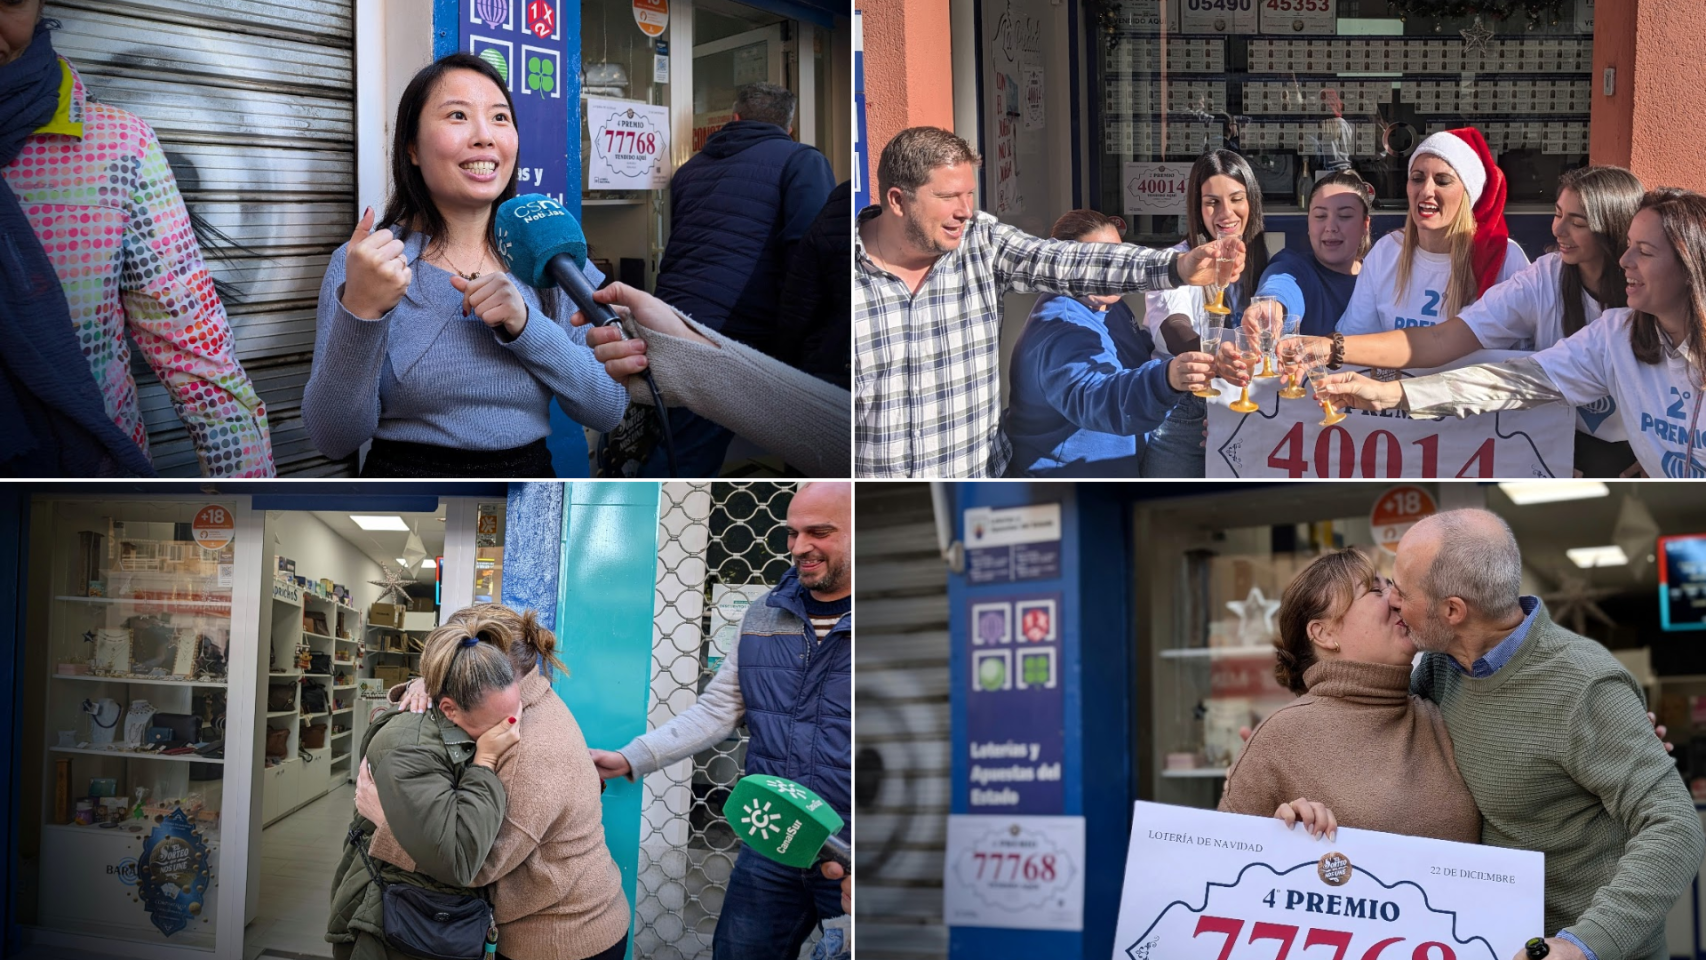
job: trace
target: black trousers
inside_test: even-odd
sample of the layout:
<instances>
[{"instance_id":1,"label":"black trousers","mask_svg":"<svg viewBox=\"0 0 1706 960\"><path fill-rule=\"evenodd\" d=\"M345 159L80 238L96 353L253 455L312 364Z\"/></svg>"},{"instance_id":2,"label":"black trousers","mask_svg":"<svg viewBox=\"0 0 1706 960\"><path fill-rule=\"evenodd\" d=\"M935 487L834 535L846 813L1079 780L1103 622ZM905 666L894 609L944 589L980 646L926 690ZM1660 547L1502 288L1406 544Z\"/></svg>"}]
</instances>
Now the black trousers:
<instances>
[{"instance_id":1,"label":"black trousers","mask_svg":"<svg viewBox=\"0 0 1706 960\"><path fill-rule=\"evenodd\" d=\"M1629 443L1625 441L1611 442L1578 431L1574 433L1575 444L1574 459L1575 469L1580 470L1584 477L1617 477L1624 470L1636 462L1636 458Z\"/></svg>"},{"instance_id":2,"label":"black trousers","mask_svg":"<svg viewBox=\"0 0 1706 960\"><path fill-rule=\"evenodd\" d=\"M522 447L496 451L474 450L375 438L361 473L361 478L481 478L504 479L556 478L550 453L544 437Z\"/></svg>"},{"instance_id":3,"label":"black trousers","mask_svg":"<svg viewBox=\"0 0 1706 960\"><path fill-rule=\"evenodd\" d=\"M611 947L585 960L623 960L626 954L628 943L628 938L626 935ZM499 952L497 960L511 960Z\"/></svg>"}]
</instances>

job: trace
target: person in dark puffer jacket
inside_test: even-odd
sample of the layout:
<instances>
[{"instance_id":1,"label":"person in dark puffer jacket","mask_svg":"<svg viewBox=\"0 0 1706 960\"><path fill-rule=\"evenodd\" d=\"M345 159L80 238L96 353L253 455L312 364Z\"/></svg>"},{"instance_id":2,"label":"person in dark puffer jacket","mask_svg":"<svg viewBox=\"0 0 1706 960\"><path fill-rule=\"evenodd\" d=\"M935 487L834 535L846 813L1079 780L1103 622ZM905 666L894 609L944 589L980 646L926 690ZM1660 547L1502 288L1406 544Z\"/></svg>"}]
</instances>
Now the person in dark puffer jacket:
<instances>
[{"instance_id":1,"label":"person in dark puffer jacket","mask_svg":"<svg viewBox=\"0 0 1706 960\"><path fill-rule=\"evenodd\" d=\"M816 149L791 138L796 95L775 84L755 83L737 88L732 121L710 136L701 150L672 176L670 234L653 293L710 328L774 356L778 303L791 249L817 217L835 183L829 161ZM733 433L682 409L669 413L681 476L717 476ZM643 476L666 476L667 465L660 449L648 460Z\"/></svg>"},{"instance_id":2,"label":"person in dark puffer jacket","mask_svg":"<svg viewBox=\"0 0 1706 960\"><path fill-rule=\"evenodd\" d=\"M775 340L778 346L774 356L788 364L845 389L850 389L851 341L851 288L852 216L851 181L844 181L832 191L822 211L794 250L780 300L780 314Z\"/></svg>"},{"instance_id":3,"label":"person in dark puffer jacket","mask_svg":"<svg viewBox=\"0 0 1706 960\"><path fill-rule=\"evenodd\" d=\"M789 547L796 564L765 597L746 608L740 637L695 705L617 751L589 750L602 776L635 779L700 752L730 737L744 716L749 732L745 773L785 777L816 792L847 821L840 836L851 839L851 483L809 483L799 489L787 509ZM840 884L813 869L791 869L743 847L730 876L713 943L713 960L794 960L814 925L843 914Z\"/></svg>"}]
</instances>

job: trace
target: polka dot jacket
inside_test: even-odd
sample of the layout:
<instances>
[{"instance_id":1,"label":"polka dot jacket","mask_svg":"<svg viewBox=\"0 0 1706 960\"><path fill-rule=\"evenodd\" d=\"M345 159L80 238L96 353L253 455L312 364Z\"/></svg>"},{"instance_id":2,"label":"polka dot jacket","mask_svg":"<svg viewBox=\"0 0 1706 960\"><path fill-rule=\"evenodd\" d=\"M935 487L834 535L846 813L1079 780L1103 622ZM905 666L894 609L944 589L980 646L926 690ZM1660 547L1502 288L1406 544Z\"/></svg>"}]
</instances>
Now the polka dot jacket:
<instances>
[{"instance_id":1,"label":"polka dot jacket","mask_svg":"<svg viewBox=\"0 0 1706 960\"><path fill-rule=\"evenodd\" d=\"M71 86L54 120L31 136L18 157L0 172L19 199L58 274L84 354L103 393L108 414L146 453L149 443L131 367L127 331L164 386L193 441L205 476L266 477L275 474L264 405L235 355L233 333L192 231L189 216L159 142L147 124L126 111L89 100L81 79L62 58Z\"/></svg>"}]
</instances>

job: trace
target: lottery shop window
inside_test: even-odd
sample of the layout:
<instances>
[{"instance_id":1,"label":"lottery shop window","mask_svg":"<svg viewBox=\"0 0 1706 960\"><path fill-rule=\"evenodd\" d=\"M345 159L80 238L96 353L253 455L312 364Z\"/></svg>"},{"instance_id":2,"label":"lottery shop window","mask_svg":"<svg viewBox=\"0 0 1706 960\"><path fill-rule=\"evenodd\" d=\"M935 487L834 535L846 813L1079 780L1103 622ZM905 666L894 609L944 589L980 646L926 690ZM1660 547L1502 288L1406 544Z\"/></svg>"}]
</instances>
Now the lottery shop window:
<instances>
[{"instance_id":1,"label":"lottery shop window","mask_svg":"<svg viewBox=\"0 0 1706 960\"><path fill-rule=\"evenodd\" d=\"M651 11L653 5L631 0L586 0L581 9L582 107L586 116L586 97L632 101L652 105L668 105L671 87L666 74L659 76L657 58L661 51L667 57L667 31ZM587 199L611 201L643 199L646 191L592 189L587 179L592 168L592 143L584 121L581 132L583 153L582 174Z\"/></svg>"},{"instance_id":2,"label":"lottery shop window","mask_svg":"<svg viewBox=\"0 0 1706 960\"><path fill-rule=\"evenodd\" d=\"M1593 38L1593 0L1562 0L1531 20L1522 6L1502 0L1469 0L1467 16L1434 17L1423 0L1109 0L1087 17L1096 79L1090 129L1101 131L1097 162L1099 210L1125 216L1130 241L1174 243L1184 236L1183 196L1190 163L1205 151L1226 146L1245 155L1257 176L1267 213L1295 212L1313 181L1332 171L1353 167L1375 187L1380 209L1404 210L1404 176L1410 150L1432 131L1471 125L1482 131L1508 179L1510 207L1549 213L1559 175L1587 163Z\"/></svg>"}]
</instances>

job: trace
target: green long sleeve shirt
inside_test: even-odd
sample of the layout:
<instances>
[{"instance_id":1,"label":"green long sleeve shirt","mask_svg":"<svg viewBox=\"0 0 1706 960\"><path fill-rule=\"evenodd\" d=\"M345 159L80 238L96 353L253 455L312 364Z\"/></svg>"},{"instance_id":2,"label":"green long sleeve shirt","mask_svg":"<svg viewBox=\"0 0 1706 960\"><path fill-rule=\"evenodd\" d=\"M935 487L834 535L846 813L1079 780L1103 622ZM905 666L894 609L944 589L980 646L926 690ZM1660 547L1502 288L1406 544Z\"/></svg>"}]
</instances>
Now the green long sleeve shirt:
<instances>
[{"instance_id":1,"label":"green long sleeve shirt","mask_svg":"<svg viewBox=\"0 0 1706 960\"><path fill-rule=\"evenodd\" d=\"M415 862L411 871L377 858L375 864L386 883L405 883L441 892L465 894L485 861L505 818L507 792L493 771L471 764L475 745L466 733L433 710L422 714L394 713L383 715L369 730L361 753L373 769L375 785L391 832ZM332 885L327 941L332 943L335 960L402 960L402 956L385 944L380 892L354 848L346 845ZM371 841L377 825L356 813L351 824Z\"/></svg>"},{"instance_id":2,"label":"green long sleeve shirt","mask_svg":"<svg viewBox=\"0 0 1706 960\"><path fill-rule=\"evenodd\" d=\"M1483 816L1482 843L1542 852L1546 859L1545 920L1545 936L1567 930L1603 960L1665 960L1664 922L1671 907L1689 888L1706 855L1706 835L1685 786L1647 718L1643 693L1634 679L1603 646L1555 625L1542 605L1515 656L1489 677L1477 678L1458 672L1444 654L1427 654L1414 675L1413 690L1438 702L1455 747L1457 765Z\"/></svg>"}]
</instances>

